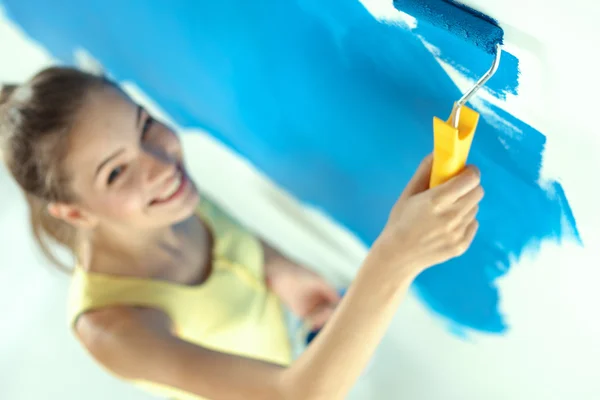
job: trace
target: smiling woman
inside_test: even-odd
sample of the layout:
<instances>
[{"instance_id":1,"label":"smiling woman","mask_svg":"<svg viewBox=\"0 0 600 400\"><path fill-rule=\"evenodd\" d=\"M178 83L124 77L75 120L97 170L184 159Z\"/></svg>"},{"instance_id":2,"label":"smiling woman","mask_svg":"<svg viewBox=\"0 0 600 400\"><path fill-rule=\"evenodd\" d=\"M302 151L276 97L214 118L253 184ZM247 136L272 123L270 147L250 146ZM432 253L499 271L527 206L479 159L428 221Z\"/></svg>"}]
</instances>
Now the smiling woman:
<instances>
[{"instance_id":1,"label":"smiling woman","mask_svg":"<svg viewBox=\"0 0 600 400\"><path fill-rule=\"evenodd\" d=\"M78 246L82 239L75 228L97 224L102 220L118 220L149 226L164 223L165 214L177 210L176 220L182 220L193 210L197 201L197 195L181 167L181 149L174 133L151 117L140 107L131 102L117 87L103 78L81 73L75 70L48 69L37 75L28 86L19 87L13 86L5 87L3 98L11 110L4 119L4 129L8 132L23 132L23 135L9 135L7 139L16 151L8 154L7 163L20 183L24 186L30 206L33 229L37 240L50 258L55 259L48 244L48 239L56 241L78 254ZM151 149L159 146L166 149L167 156L179 161L174 165L166 159L150 172L155 186L145 186L140 172L144 169L144 152L138 151L140 141ZM48 179L34 179L42 171L47 171ZM176 196L169 192L173 183L178 183ZM78 118L78 110L85 108L86 118ZM66 130L78 133L74 135L59 134ZM181 200L182 204L171 204L176 198ZM67 171L76 170L80 173L70 175ZM57 165L56 159L61 160L64 165ZM73 206L76 199L79 206Z\"/></svg>"},{"instance_id":2,"label":"smiling woman","mask_svg":"<svg viewBox=\"0 0 600 400\"><path fill-rule=\"evenodd\" d=\"M42 71L21 87L3 90L0 100L0 124L3 154L9 170L28 198L34 234L50 257L53 240L69 248L75 257L69 307L70 325L78 339L96 360L120 377L173 399L227 398L232 399L343 399L370 359L409 285L423 270L466 252L479 226L475 219L483 193L477 168L470 168L443 185L428 190L432 159L426 158L394 207L386 225L342 302L337 291L320 277L276 251L222 212L216 205L200 196L185 167L180 139L169 127L155 120L110 81L69 68L52 68ZM302 355L294 361L283 311L284 305L320 333Z\"/></svg>"},{"instance_id":3,"label":"smiling woman","mask_svg":"<svg viewBox=\"0 0 600 400\"><path fill-rule=\"evenodd\" d=\"M83 206L76 209L63 205L49 208L54 216L76 223L103 225L104 221L121 221L120 225L151 228L185 220L194 211L198 198L195 188L191 185L183 168L182 150L177 136L172 130L154 119L113 86L109 85L98 90L85 101L85 118L76 118L71 128L77 135L71 135L69 144L72 156L65 159L65 168L69 171L79 169L80 173L71 175L72 186ZM177 196L171 196L174 183ZM112 232L119 237L122 233ZM95 211L91 217L90 209Z\"/></svg>"}]
</instances>

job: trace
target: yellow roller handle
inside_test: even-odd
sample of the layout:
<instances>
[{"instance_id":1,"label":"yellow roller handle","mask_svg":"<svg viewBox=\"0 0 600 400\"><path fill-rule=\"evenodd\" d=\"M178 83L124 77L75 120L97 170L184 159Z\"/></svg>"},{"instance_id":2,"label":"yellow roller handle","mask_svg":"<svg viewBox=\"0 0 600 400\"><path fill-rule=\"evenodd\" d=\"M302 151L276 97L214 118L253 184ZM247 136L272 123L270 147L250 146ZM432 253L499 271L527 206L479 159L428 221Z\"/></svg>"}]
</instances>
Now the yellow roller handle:
<instances>
[{"instance_id":1,"label":"yellow roller handle","mask_svg":"<svg viewBox=\"0 0 600 400\"><path fill-rule=\"evenodd\" d=\"M432 171L430 179L430 187L436 186L447 181L462 171L466 164L474 134L476 129L480 114L464 105L461 108L458 129L454 128L451 123L452 115L447 122L434 116L433 126L434 132L434 146Z\"/></svg>"}]
</instances>

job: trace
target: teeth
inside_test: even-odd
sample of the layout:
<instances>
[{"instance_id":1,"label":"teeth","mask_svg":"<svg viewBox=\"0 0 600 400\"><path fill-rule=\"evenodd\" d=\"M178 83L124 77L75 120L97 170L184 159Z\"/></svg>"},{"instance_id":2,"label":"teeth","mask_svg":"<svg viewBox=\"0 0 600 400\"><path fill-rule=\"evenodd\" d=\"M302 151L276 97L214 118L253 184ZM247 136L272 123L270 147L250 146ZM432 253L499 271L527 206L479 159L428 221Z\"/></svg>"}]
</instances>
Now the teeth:
<instances>
[{"instance_id":1,"label":"teeth","mask_svg":"<svg viewBox=\"0 0 600 400\"><path fill-rule=\"evenodd\" d=\"M167 190L158 200L160 201L165 200L172 196L179 188L182 182L182 176L180 173L175 180L172 183Z\"/></svg>"}]
</instances>

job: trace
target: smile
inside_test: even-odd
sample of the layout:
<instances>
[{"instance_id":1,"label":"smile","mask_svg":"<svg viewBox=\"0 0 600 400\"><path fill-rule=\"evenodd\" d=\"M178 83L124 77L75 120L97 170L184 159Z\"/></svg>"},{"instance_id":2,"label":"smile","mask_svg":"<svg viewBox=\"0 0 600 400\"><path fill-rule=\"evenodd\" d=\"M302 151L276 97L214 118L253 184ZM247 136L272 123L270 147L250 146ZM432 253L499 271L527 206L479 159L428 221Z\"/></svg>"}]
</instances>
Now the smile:
<instances>
[{"instance_id":1,"label":"smile","mask_svg":"<svg viewBox=\"0 0 600 400\"><path fill-rule=\"evenodd\" d=\"M172 179L169 185L165 190L161 196L153 200L150 204L152 206L157 205L161 205L172 201L176 199L182 195L187 185L188 180L186 176L181 169L178 169L176 177Z\"/></svg>"}]
</instances>

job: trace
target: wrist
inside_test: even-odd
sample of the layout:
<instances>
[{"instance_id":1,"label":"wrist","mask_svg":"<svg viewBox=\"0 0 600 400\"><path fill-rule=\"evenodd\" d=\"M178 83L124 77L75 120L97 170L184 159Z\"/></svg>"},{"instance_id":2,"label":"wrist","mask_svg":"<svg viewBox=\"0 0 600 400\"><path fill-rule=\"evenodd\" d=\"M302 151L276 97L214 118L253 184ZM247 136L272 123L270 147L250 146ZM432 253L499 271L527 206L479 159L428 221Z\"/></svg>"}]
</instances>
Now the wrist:
<instances>
[{"instance_id":1,"label":"wrist","mask_svg":"<svg viewBox=\"0 0 600 400\"><path fill-rule=\"evenodd\" d=\"M394 279L407 280L413 281L424 269L416 260L413 252L406 243L400 240L397 235L392 235L384 231L377 239L372 246L367 257L372 259L371 264L376 268L384 269L393 275Z\"/></svg>"}]
</instances>

